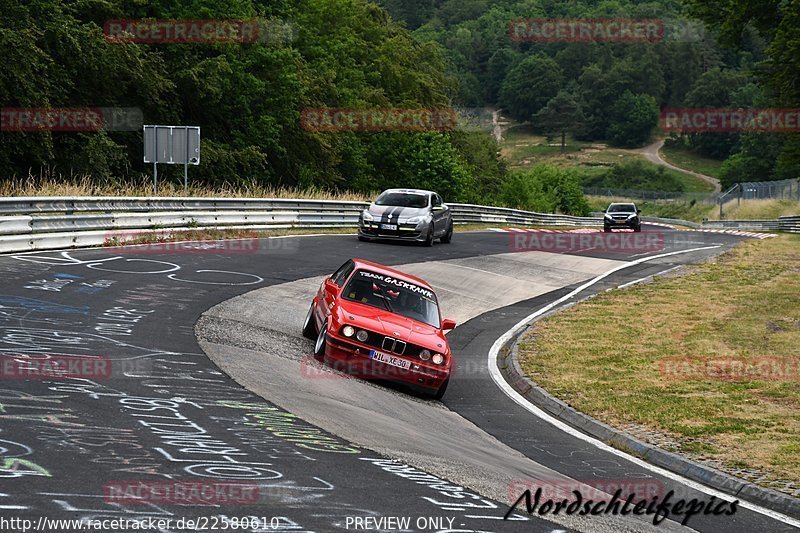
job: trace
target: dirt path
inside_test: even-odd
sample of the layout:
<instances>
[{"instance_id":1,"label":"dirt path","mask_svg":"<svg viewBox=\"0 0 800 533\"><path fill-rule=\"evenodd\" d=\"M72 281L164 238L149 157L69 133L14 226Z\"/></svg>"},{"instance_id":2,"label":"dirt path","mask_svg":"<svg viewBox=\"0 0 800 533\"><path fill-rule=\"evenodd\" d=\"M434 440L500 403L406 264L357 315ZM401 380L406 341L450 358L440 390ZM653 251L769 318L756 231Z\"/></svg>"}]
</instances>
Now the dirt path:
<instances>
[{"instance_id":1,"label":"dirt path","mask_svg":"<svg viewBox=\"0 0 800 533\"><path fill-rule=\"evenodd\" d=\"M502 141L502 128L499 122L500 114L499 110L494 110L492 114L493 135L498 143Z\"/></svg>"},{"instance_id":2,"label":"dirt path","mask_svg":"<svg viewBox=\"0 0 800 533\"><path fill-rule=\"evenodd\" d=\"M664 145L664 138L657 141L640 149L630 150L632 152L642 154L646 159L655 164L663 166L681 172L695 176L713 185L715 194L721 192L721 186L719 180L713 177L692 171L675 166L662 159L659 152L660 148Z\"/></svg>"}]
</instances>

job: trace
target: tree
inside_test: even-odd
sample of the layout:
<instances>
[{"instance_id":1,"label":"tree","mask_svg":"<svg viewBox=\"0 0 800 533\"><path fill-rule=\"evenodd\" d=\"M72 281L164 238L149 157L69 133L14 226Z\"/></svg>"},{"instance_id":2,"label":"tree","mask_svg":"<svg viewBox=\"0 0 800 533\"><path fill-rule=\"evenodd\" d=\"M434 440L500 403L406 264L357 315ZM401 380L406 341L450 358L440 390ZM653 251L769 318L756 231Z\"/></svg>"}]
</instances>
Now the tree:
<instances>
[{"instance_id":1,"label":"tree","mask_svg":"<svg viewBox=\"0 0 800 533\"><path fill-rule=\"evenodd\" d=\"M561 90L555 97L548 101L547 105L534 115L533 119L534 127L538 130L547 132L560 133L561 137L561 153L565 153L565 140L567 132L574 133L580 131L584 124L584 117L580 106L577 100L573 94L565 90Z\"/></svg>"},{"instance_id":2,"label":"tree","mask_svg":"<svg viewBox=\"0 0 800 533\"><path fill-rule=\"evenodd\" d=\"M541 54L521 59L509 72L502 85L499 96L499 104L514 118L521 121L527 121L547 103L549 99L556 95L563 82L563 77L561 69L553 59Z\"/></svg>"},{"instance_id":3,"label":"tree","mask_svg":"<svg viewBox=\"0 0 800 533\"><path fill-rule=\"evenodd\" d=\"M608 132L608 138L615 145L626 147L633 147L641 145L648 141L654 127L658 124L659 116L659 107L654 97L644 94L634 94L629 91L625 91L612 107Z\"/></svg>"}]
</instances>

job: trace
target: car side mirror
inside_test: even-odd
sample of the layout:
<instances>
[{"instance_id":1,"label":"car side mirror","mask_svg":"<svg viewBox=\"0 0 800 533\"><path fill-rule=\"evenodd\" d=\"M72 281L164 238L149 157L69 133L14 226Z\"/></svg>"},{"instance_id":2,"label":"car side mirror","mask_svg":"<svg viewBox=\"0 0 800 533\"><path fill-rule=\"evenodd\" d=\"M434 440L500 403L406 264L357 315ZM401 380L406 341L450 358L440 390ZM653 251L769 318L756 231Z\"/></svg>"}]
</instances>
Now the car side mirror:
<instances>
[{"instance_id":1,"label":"car side mirror","mask_svg":"<svg viewBox=\"0 0 800 533\"><path fill-rule=\"evenodd\" d=\"M325 280L325 287L327 292L334 294L338 294L340 288L333 282L330 276Z\"/></svg>"},{"instance_id":2,"label":"car side mirror","mask_svg":"<svg viewBox=\"0 0 800 533\"><path fill-rule=\"evenodd\" d=\"M641 209L637 209L637 214L641 214L642 210L641 212Z\"/></svg>"},{"instance_id":3,"label":"car side mirror","mask_svg":"<svg viewBox=\"0 0 800 533\"><path fill-rule=\"evenodd\" d=\"M456 327L456 323L454 320L450 319L444 319L442 322L442 328L440 328L444 331L448 331L453 329Z\"/></svg>"}]
</instances>

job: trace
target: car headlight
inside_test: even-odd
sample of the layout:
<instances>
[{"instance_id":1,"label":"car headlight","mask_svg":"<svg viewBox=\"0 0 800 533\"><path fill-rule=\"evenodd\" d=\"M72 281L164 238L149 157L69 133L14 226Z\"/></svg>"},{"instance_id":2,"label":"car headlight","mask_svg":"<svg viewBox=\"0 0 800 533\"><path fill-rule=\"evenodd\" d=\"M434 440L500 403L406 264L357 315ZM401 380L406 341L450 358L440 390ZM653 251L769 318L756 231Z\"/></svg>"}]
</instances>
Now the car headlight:
<instances>
[{"instance_id":1,"label":"car headlight","mask_svg":"<svg viewBox=\"0 0 800 533\"><path fill-rule=\"evenodd\" d=\"M630 215L626 218L630 219L635 217L637 216L635 213Z\"/></svg>"},{"instance_id":2,"label":"car headlight","mask_svg":"<svg viewBox=\"0 0 800 533\"><path fill-rule=\"evenodd\" d=\"M409 218L405 221L408 224L417 224L423 221L426 218L423 216L417 216Z\"/></svg>"},{"instance_id":3,"label":"car headlight","mask_svg":"<svg viewBox=\"0 0 800 533\"><path fill-rule=\"evenodd\" d=\"M352 337L355 333L355 329L351 326L347 325L342 330L342 334L347 337Z\"/></svg>"},{"instance_id":4,"label":"car headlight","mask_svg":"<svg viewBox=\"0 0 800 533\"><path fill-rule=\"evenodd\" d=\"M439 354L438 353L433 355L432 359L433 363L438 364L442 364L444 360L444 356L441 354Z\"/></svg>"},{"instance_id":5,"label":"car headlight","mask_svg":"<svg viewBox=\"0 0 800 533\"><path fill-rule=\"evenodd\" d=\"M362 220L367 221L373 221L374 219L373 215L367 210L364 210L362 213Z\"/></svg>"},{"instance_id":6,"label":"car headlight","mask_svg":"<svg viewBox=\"0 0 800 533\"><path fill-rule=\"evenodd\" d=\"M606 218L610 220L612 219L611 215L607 214L604 214L604 218Z\"/></svg>"},{"instance_id":7,"label":"car headlight","mask_svg":"<svg viewBox=\"0 0 800 533\"><path fill-rule=\"evenodd\" d=\"M368 333L364 330L359 330L357 334L356 335L357 340L361 342L366 342L368 338Z\"/></svg>"},{"instance_id":8,"label":"car headlight","mask_svg":"<svg viewBox=\"0 0 800 533\"><path fill-rule=\"evenodd\" d=\"M431 356L431 352L427 350L422 350L419 355L420 359L421 359L425 361L429 360Z\"/></svg>"}]
</instances>

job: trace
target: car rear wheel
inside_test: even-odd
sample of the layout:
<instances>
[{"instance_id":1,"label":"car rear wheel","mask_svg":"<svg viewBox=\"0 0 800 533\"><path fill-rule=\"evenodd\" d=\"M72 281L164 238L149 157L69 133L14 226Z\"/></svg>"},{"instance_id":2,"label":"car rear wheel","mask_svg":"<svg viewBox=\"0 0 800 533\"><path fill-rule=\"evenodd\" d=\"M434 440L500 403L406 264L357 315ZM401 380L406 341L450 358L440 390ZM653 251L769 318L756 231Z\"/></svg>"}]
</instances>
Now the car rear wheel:
<instances>
[{"instance_id":1,"label":"car rear wheel","mask_svg":"<svg viewBox=\"0 0 800 533\"><path fill-rule=\"evenodd\" d=\"M440 237L440 242L446 244L451 242L453 233L453 224L454 223L450 222L448 229L444 236Z\"/></svg>"},{"instance_id":2,"label":"car rear wheel","mask_svg":"<svg viewBox=\"0 0 800 533\"><path fill-rule=\"evenodd\" d=\"M315 358L320 359L324 357L326 349L326 340L328 324L327 320L323 325L318 334L314 349L314 354Z\"/></svg>"},{"instance_id":3,"label":"car rear wheel","mask_svg":"<svg viewBox=\"0 0 800 533\"><path fill-rule=\"evenodd\" d=\"M316 323L315 325L314 314L315 306L312 302L304 322L302 332L303 336L307 338L312 340L317 338Z\"/></svg>"},{"instance_id":4,"label":"car rear wheel","mask_svg":"<svg viewBox=\"0 0 800 533\"><path fill-rule=\"evenodd\" d=\"M449 378L442 383L442 384L433 396L435 400L441 400L445 393L449 383Z\"/></svg>"}]
</instances>

